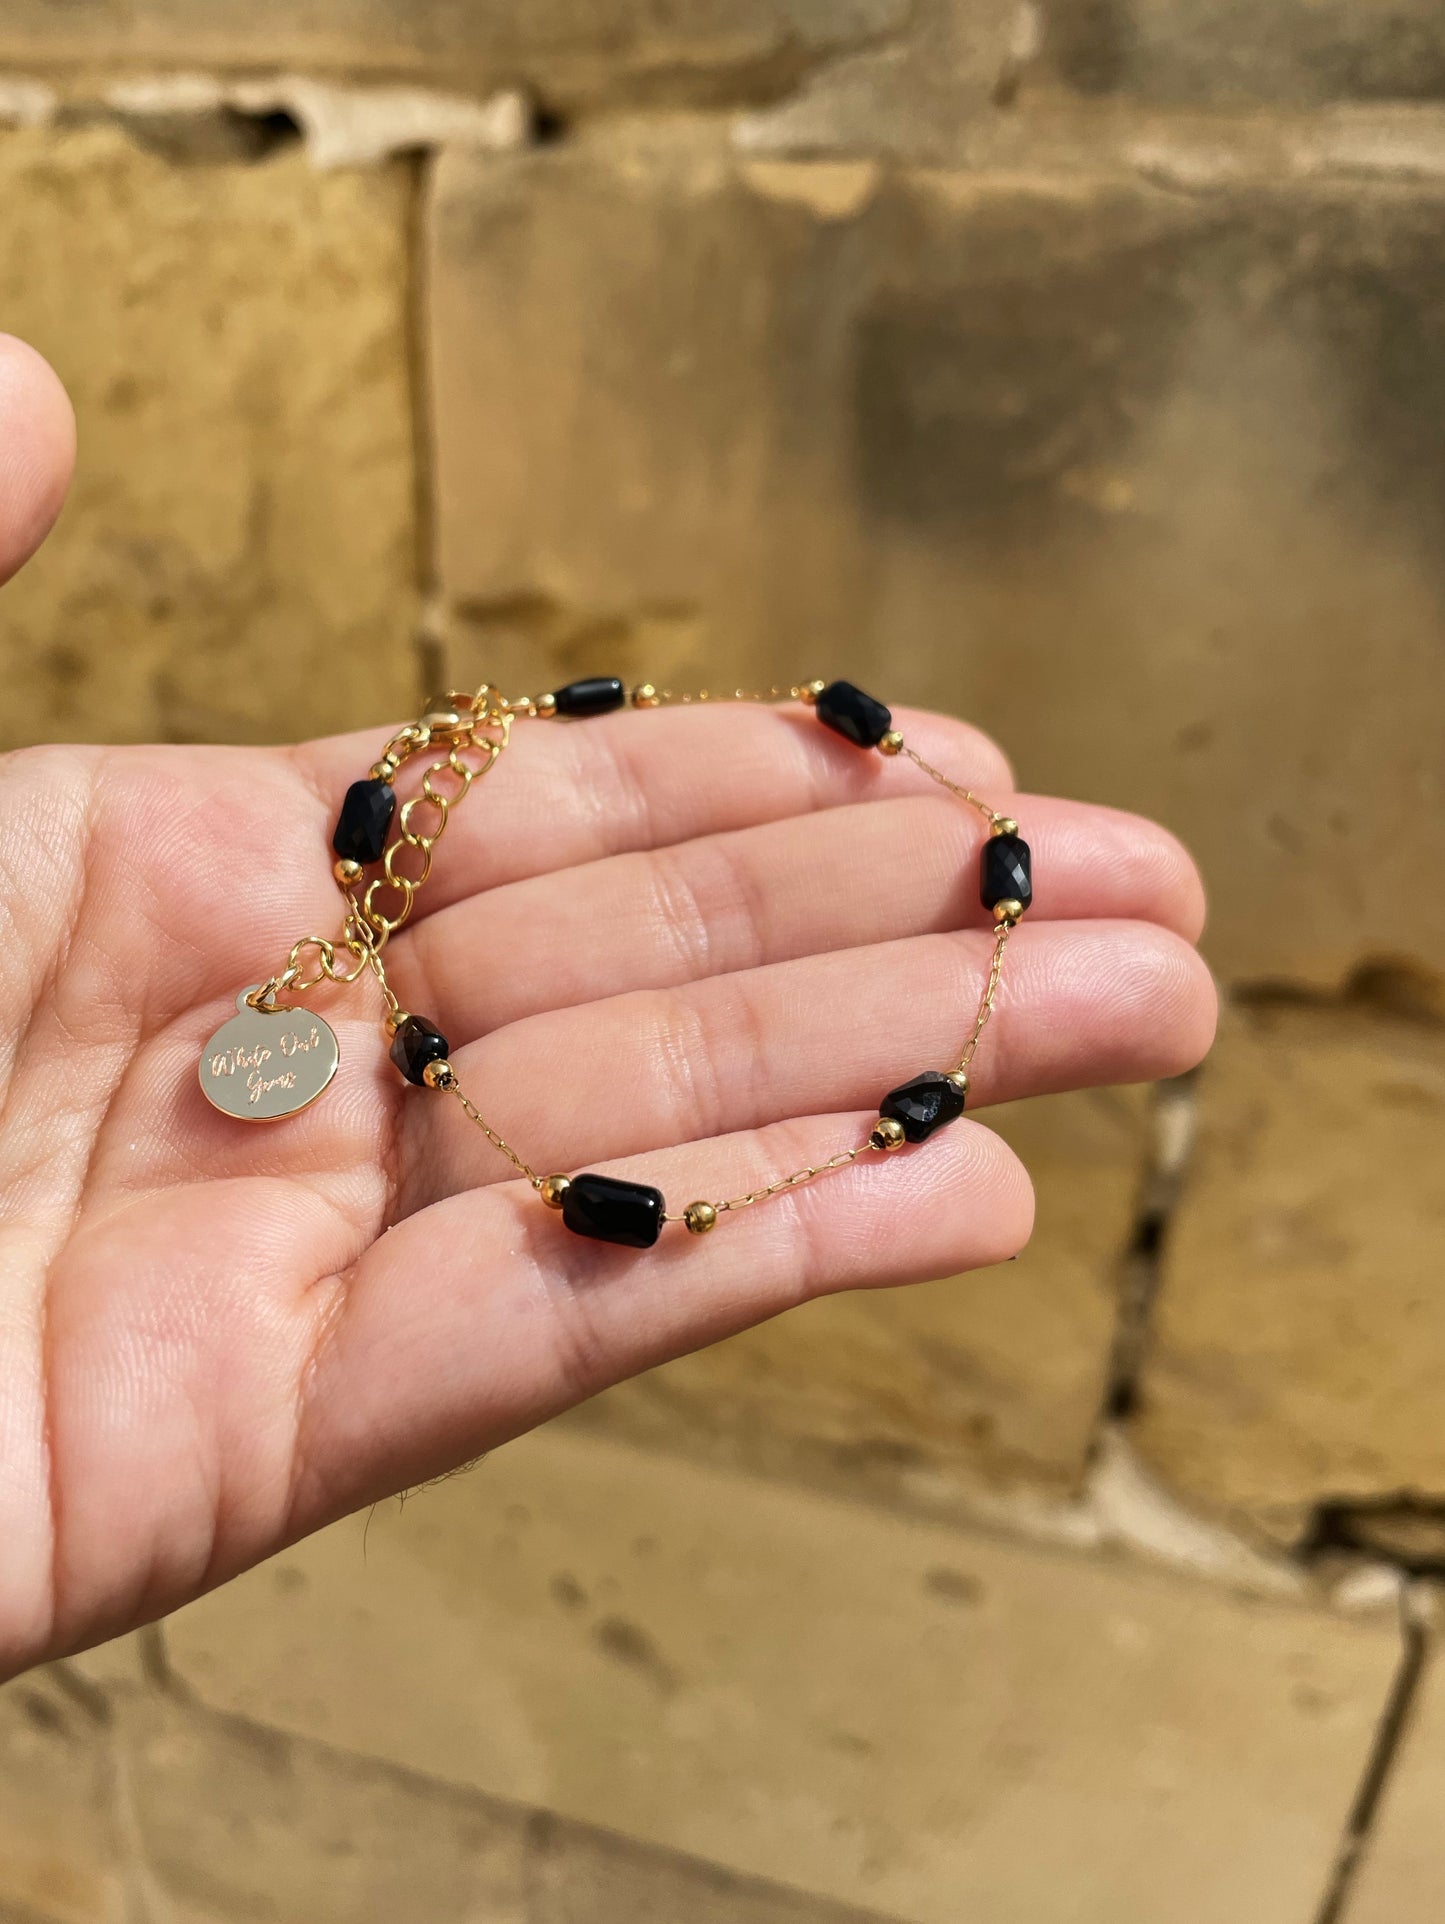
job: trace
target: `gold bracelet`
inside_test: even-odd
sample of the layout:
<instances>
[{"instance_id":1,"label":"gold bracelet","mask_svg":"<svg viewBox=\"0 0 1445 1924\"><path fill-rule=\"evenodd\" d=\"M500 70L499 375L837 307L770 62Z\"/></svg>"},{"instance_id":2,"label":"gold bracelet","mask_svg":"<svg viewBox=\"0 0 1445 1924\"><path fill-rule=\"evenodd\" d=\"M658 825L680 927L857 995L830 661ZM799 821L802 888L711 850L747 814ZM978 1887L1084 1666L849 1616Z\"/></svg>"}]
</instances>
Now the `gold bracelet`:
<instances>
[{"instance_id":1,"label":"gold bracelet","mask_svg":"<svg viewBox=\"0 0 1445 1924\"><path fill-rule=\"evenodd\" d=\"M389 738L368 776L348 788L333 839L334 876L346 906L339 936L298 938L278 973L240 993L236 1013L205 1045L199 1068L202 1091L215 1107L233 1118L259 1122L295 1115L323 1094L339 1067L338 1039L323 1018L277 1000L302 996L324 983L351 983L370 970L382 994L391 1060L408 1082L448 1093L571 1231L629 1247L652 1247L666 1222L680 1221L695 1235L712 1230L719 1219L876 1152L887 1154L922 1140L963 1113L974 1054L997 1001L1008 939L1032 900L1030 851L1015 822L931 765L894 729L889 708L846 681L811 682L784 689L679 695L609 677L575 682L550 694L510 701L489 684L470 694L448 693L419 720ZM383 957L389 938L407 923L453 810L506 750L517 717L580 719L624 707L649 708L674 700L684 704L742 700L811 703L819 721L858 747L907 757L936 782L979 812L990 830L981 852L981 900L995 919L993 951L972 1029L953 1068L922 1071L887 1094L864 1141L737 1197L692 1202L673 1215L655 1187L595 1173L541 1175L489 1124L459 1084L445 1036L431 1021L404 1011L390 985ZM416 792L397 809L395 779L412 759L435 751Z\"/></svg>"}]
</instances>

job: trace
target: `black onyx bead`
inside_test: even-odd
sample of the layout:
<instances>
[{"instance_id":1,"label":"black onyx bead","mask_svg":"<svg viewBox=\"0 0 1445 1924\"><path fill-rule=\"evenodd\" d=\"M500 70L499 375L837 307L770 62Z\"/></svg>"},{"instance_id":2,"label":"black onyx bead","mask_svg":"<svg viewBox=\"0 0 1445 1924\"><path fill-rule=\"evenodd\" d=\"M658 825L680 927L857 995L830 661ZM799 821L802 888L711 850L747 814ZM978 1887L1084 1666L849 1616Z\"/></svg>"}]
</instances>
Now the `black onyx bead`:
<instances>
[{"instance_id":1,"label":"black onyx bead","mask_svg":"<svg viewBox=\"0 0 1445 1924\"><path fill-rule=\"evenodd\" d=\"M356 781L347 789L331 844L337 857L354 860L365 867L381 859L397 799L390 783L374 778Z\"/></svg>"},{"instance_id":2,"label":"black onyx bead","mask_svg":"<svg viewBox=\"0 0 1445 1924\"><path fill-rule=\"evenodd\" d=\"M943 1072L926 1070L888 1093L880 1105L879 1115L899 1121L909 1144L923 1142L937 1129L955 1120L964 1112L965 1100L964 1091Z\"/></svg>"},{"instance_id":3,"label":"black onyx bead","mask_svg":"<svg viewBox=\"0 0 1445 1924\"><path fill-rule=\"evenodd\" d=\"M562 1216L565 1226L579 1235L636 1248L649 1248L658 1241L666 1202L657 1188L597 1174L585 1173L573 1177L562 1197Z\"/></svg>"},{"instance_id":4,"label":"black onyx bead","mask_svg":"<svg viewBox=\"0 0 1445 1924\"><path fill-rule=\"evenodd\" d=\"M446 1060L449 1054L449 1043L436 1027L424 1018L409 1016L398 1028L390 1046L390 1058L406 1079L415 1084L424 1084L424 1070L432 1062Z\"/></svg>"},{"instance_id":5,"label":"black onyx bead","mask_svg":"<svg viewBox=\"0 0 1445 1924\"><path fill-rule=\"evenodd\" d=\"M625 700L625 689L621 679L613 677L594 677L573 682L555 692L556 712L563 717L584 718L606 713L621 707Z\"/></svg>"},{"instance_id":6,"label":"black onyx bead","mask_svg":"<svg viewBox=\"0 0 1445 1924\"><path fill-rule=\"evenodd\" d=\"M891 712L886 706L847 681L838 680L831 683L818 695L815 705L818 717L827 726L857 746L870 748L875 747L892 726Z\"/></svg>"},{"instance_id":7,"label":"black onyx bead","mask_svg":"<svg viewBox=\"0 0 1445 1924\"><path fill-rule=\"evenodd\" d=\"M1016 900L1026 910L1032 901L1030 848L1018 835L990 836L983 846L981 861L981 899L984 907L991 910L1001 901Z\"/></svg>"}]
</instances>

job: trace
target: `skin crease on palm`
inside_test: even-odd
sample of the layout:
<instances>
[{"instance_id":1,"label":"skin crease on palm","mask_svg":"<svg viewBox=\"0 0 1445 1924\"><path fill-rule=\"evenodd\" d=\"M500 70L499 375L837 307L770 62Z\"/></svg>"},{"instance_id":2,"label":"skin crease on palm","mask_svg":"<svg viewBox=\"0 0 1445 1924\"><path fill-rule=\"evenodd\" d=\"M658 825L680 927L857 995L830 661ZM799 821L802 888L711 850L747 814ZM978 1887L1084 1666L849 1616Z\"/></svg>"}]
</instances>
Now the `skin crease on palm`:
<instances>
[{"instance_id":1,"label":"skin crease on palm","mask_svg":"<svg viewBox=\"0 0 1445 1924\"><path fill-rule=\"evenodd\" d=\"M381 716L366 736L271 749L34 747L0 759L0 1533L0 1676L111 1636L179 1605L332 1519L475 1456L615 1381L831 1290L903 1284L1009 1259L1028 1241L1033 1197L1021 1164L973 1113L915 1150L864 1160L692 1237L674 1228L646 1254L571 1237L445 1096L404 1085L387 1063L373 984L317 996L342 1045L341 1071L321 1102L290 1120L248 1127L211 1111L196 1083L199 1046L300 934L337 924L328 842L337 802L398 718ZM990 939L976 895L977 819L907 764L852 750L798 710L629 711L583 724L530 723L455 818L413 925L388 950L401 1001L443 1027L462 1081L490 1119L543 1170L602 1166L658 1183L672 1205L743 1191L858 1141L883 1089L956 1051L978 997ZM1019 818L1035 852L1035 907L1012 940L1001 1004L976 1060L971 1104L1182 1072L1208 1049L1215 995L1193 945L1203 921L1202 889L1189 858L1162 829L1106 809L1021 794L998 748L962 722L902 710L897 722L925 755ZM0 581L28 560L58 514L72 464L74 425L60 384L36 354L0 336ZM778 665L781 675L827 673L812 660Z\"/></svg>"}]
</instances>

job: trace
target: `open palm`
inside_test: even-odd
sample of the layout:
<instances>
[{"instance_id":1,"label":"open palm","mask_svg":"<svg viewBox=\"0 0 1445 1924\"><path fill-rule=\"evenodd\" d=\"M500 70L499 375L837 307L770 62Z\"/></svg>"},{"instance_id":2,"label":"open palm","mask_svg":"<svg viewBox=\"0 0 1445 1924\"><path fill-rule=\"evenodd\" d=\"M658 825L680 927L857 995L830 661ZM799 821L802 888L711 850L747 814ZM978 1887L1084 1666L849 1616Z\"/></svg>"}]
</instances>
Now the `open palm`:
<instances>
[{"instance_id":1,"label":"open palm","mask_svg":"<svg viewBox=\"0 0 1445 1924\"><path fill-rule=\"evenodd\" d=\"M384 716L373 736L268 750L32 748L0 765L0 1513L0 1676L160 1614L345 1511L473 1456L618 1379L829 1290L909 1282L1005 1258L1028 1238L1028 1178L996 1136L968 1118L917 1149L857 1163L693 1238L672 1230L646 1255L573 1238L445 1096L404 1084L388 1062L373 982L311 993L341 1040L341 1070L322 1099L297 1117L253 1128L215 1113L199 1091L196 1057L243 987L273 974L296 935L337 926L327 843L339 798L389 732ZM908 765L854 752L800 713L723 708L626 713L579 725L529 725L453 821L414 921L386 951L403 1005L438 1022L466 1088L539 1170L611 1166L663 1188L671 1206L748 1189L857 1142L884 1089L957 1053L986 970L990 939L975 891L979 821ZM1162 830L1110 811L1013 793L1000 751L964 724L906 712L898 721L921 751L1019 817L1035 849L1036 906L1011 943L1005 993L975 1068L973 1103L1179 1071L1208 1046L1214 996L1192 948L1203 906L1190 861ZM68 417L52 376L13 342L0 344L0 575L18 565L54 516L68 467Z\"/></svg>"}]
</instances>

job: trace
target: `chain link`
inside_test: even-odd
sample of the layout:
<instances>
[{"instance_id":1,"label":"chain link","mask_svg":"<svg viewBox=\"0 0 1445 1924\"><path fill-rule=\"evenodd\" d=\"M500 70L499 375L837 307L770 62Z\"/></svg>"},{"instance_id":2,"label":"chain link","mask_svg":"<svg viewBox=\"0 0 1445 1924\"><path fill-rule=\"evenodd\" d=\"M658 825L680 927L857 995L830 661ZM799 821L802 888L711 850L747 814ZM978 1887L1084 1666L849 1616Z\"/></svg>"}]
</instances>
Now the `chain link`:
<instances>
[{"instance_id":1,"label":"chain link","mask_svg":"<svg viewBox=\"0 0 1445 1924\"><path fill-rule=\"evenodd\" d=\"M1001 981L1005 949L1013 926L1011 922L1006 921L999 924L996 930L988 978L981 998L971 1034L962 1051L957 1066L959 1072L966 1072L974 1059L982 1034L995 1008Z\"/></svg>"},{"instance_id":2,"label":"chain link","mask_svg":"<svg viewBox=\"0 0 1445 1924\"><path fill-rule=\"evenodd\" d=\"M421 792L402 805L398 815L398 833L385 850L382 875L369 882L360 906L363 917L384 940L408 922L417 894L430 875L435 847L445 833L453 807L467 796L475 782L490 771L509 740L512 718L509 712L495 720L499 733L493 737L469 728L465 745L486 757L478 768L463 759L461 742L451 742L446 755L433 762L423 775ZM436 785L445 773L458 784L450 794ZM420 863L415 873L407 874L400 863L411 855ZM429 828L416 825L422 810L431 810L434 818ZM398 898L389 909L381 899L389 892Z\"/></svg>"},{"instance_id":3,"label":"chain link","mask_svg":"<svg viewBox=\"0 0 1445 1924\"><path fill-rule=\"evenodd\" d=\"M657 690L651 705L673 705L682 706L745 703L768 705L801 699L804 687L796 684L786 688L774 686L766 690L707 690L676 692L666 689Z\"/></svg>"},{"instance_id":4,"label":"chain link","mask_svg":"<svg viewBox=\"0 0 1445 1924\"><path fill-rule=\"evenodd\" d=\"M445 742L446 752L424 770L420 792L403 804L397 816L398 833L385 850L382 875L373 878L359 900L350 883L338 880L348 911L338 939L306 935L293 944L285 965L250 998L255 1006L274 1006L277 994L303 995L324 982L351 984L369 967L376 976L391 1013L400 1007L388 984L380 957L381 947L411 918L417 894L430 875L435 847L446 830L453 809L492 767L509 741L513 714L503 698L486 684L476 693L447 693L431 719L407 724L390 736L372 770L372 778L392 781L406 763L435 743ZM347 949L357 961L353 969L337 967L337 946ZM311 949L318 955L313 974L307 972L300 958ZM483 756L479 766L465 759L468 750ZM400 865L409 859L414 866L411 874ZM427 809L432 813L428 823L418 820ZM387 905L382 899L389 891L394 899Z\"/></svg>"},{"instance_id":5,"label":"chain link","mask_svg":"<svg viewBox=\"0 0 1445 1924\"><path fill-rule=\"evenodd\" d=\"M955 782L925 759L914 749L905 743L900 752L917 766L931 779L945 789L973 807L992 825L1003 819L991 806L970 789Z\"/></svg>"},{"instance_id":6,"label":"chain link","mask_svg":"<svg viewBox=\"0 0 1445 1924\"><path fill-rule=\"evenodd\" d=\"M840 1152L820 1163L802 1168L767 1185L738 1197L719 1201L714 1206L719 1214L744 1209L788 1190L800 1187L819 1176L850 1164L873 1147L867 1139L849 1150ZM683 1214L665 1214L664 1221L683 1220Z\"/></svg>"},{"instance_id":7,"label":"chain link","mask_svg":"<svg viewBox=\"0 0 1445 1924\"><path fill-rule=\"evenodd\" d=\"M464 1111L492 1145L506 1157L534 1188L540 1188L544 1180L483 1117L477 1107L463 1091L453 1075L451 1080L440 1084L446 1091L455 1097Z\"/></svg>"}]
</instances>

